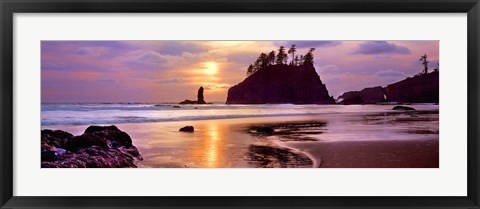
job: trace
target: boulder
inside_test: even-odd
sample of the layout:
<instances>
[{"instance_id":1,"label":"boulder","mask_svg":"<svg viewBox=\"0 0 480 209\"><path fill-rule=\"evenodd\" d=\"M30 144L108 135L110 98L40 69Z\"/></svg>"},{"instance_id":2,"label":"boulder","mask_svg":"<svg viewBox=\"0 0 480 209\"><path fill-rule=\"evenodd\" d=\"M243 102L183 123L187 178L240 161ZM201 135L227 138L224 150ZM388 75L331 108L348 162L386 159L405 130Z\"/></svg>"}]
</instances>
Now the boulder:
<instances>
[{"instance_id":1,"label":"boulder","mask_svg":"<svg viewBox=\"0 0 480 209\"><path fill-rule=\"evenodd\" d=\"M59 130L51 130L47 129L41 131L41 150L44 151L54 151L56 147L63 147L68 140L73 137L73 135L67 132L66 132Z\"/></svg>"},{"instance_id":2,"label":"boulder","mask_svg":"<svg viewBox=\"0 0 480 209\"><path fill-rule=\"evenodd\" d=\"M274 129L270 127L257 127L256 130L257 133L264 134L272 134L274 133Z\"/></svg>"},{"instance_id":3,"label":"boulder","mask_svg":"<svg viewBox=\"0 0 480 209\"><path fill-rule=\"evenodd\" d=\"M180 127L179 132L194 132L194 127L192 126L186 126L181 128Z\"/></svg>"},{"instance_id":4,"label":"boulder","mask_svg":"<svg viewBox=\"0 0 480 209\"><path fill-rule=\"evenodd\" d=\"M42 153L41 157L42 161L41 166L44 168L58 168L62 167L73 168L91 168L136 167L135 162L143 159L138 150L132 143L132 140L128 134L122 131L115 126L89 126L82 135L74 136L66 132L60 131L42 130ZM44 148L48 145L48 149ZM61 140L58 139L67 137Z\"/></svg>"},{"instance_id":5,"label":"boulder","mask_svg":"<svg viewBox=\"0 0 480 209\"><path fill-rule=\"evenodd\" d=\"M398 110L411 111L415 110L414 108L406 106L399 106L399 105L392 108L394 110Z\"/></svg>"}]
</instances>

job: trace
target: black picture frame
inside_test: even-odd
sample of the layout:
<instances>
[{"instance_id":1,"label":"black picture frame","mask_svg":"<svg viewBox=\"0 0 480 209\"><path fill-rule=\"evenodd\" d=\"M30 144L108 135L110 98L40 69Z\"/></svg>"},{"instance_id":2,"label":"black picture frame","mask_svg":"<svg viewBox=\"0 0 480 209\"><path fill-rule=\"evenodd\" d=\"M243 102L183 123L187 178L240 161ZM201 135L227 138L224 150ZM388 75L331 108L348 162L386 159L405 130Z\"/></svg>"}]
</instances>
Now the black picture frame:
<instances>
[{"instance_id":1,"label":"black picture frame","mask_svg":"<svg viewBox=\"0 0 480 209\"><path fill-rule=\"evenodd\" d=\"M299 0L295 1L279 0L135 0L0 0L1 14L1 54L0 58L1 68L0 112L2 124L0 128L1 141L0 146L0 183L1 187L0 196L0 202L1 208L466 208L479 208L479 152L480 148L478 143L479 129L478 119L479 85L479 20L480 6L478 0L410 0L406 1L396 0ZM199 197L31 197L13 196L13 124L14 120L13 113L15 106L13 102L13 19L14 13L158 13L201 13L205 12L218 13L277 13L281 12L298 13L468 13L468 195L464 197L338 197Z\"/></svg>"}]
</instances>

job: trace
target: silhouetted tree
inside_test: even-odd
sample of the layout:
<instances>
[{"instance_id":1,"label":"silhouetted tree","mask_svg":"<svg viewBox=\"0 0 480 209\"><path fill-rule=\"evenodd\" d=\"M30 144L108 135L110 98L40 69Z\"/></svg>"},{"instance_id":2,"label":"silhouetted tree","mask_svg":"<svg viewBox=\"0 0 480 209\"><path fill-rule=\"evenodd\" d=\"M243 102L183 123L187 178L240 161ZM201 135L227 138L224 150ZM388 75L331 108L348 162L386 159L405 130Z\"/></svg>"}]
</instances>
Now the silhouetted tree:
<instances>
[{"instance_id":1,"label":"silhouetted tree","mask_svg":"<svg viewBox=\"0 0 480 209\"><path fill-rule=\"evenodd\" d=\"M269 61L268 59L268 55L264 53L261 53L259 57L260 63L260 67L263 68L267 66L268 66Z\"/></svg>"},{"instance_id":2,"label":"silhouetted tree","mask_svg":"<svg viewBox=\"0 0 480 209\"><path fill-rule=\"evenodd\" d=\"M418 60L422 62L422 65L424 65L423 74L427 74L428 72L428 65L429 61L427 60L427 56L426 54L422 56L420 56L422 57Z\"/></svg>"},{"instance_id":3,"label":"silhouetted tree","mask_svg":"<svg viewBox=\"0 0 480 209\"><path fill-rule=\"evenodd\" d=\"M296 55L294 59L294 65L297 66L298 66L300 59L298 55Z\"/></svg>"},{"instance_id":4,"label":"silhouetted tree","mask_svg":"<svg viewBox=\"0 0 480 209\"><path fill-rule=\"evenodd\" d=\"M253 72L252 74L256 72L261 68L262 62L259 56L257 59L253 64Z\"/></svg>"},{"instance_id":5,"label":"silhouetted tree","mask_svg":"<svg viewBox=\"0 0 480 209\"><path fill-rule=\"evenodd\" d=\"M272 50L268 55L268 61L269 65L274 65L275 63L275 51Z\"/></svg>"},{"instance_id":6,"label":"silhouetted tree","mask_svg":"<svg viewBox=\"0 0 480 209\"><path fill-rule=\"evenodd\" d=\"M254 72L254 68L253 64L250 64L247 69L247 75L246 73L247 77L253 74Z\"/></svg>"},{"instance_id":7,"label":"silhouetted tree","mask_svg":"<svg viewBox=\"0 0 480 209\"><path fill-rule=\"evenodd\" d=\"M300 64L300 66L304 64L304 60L305 60L303 55L300 55L299 66Z\"/></svg>"},{"instance_id":8,"label":"silhouetted tree","mask_svg":"<svg viewBox=\"0 0 480 209\"><path fill-rule=\"evenodd\" d=\"M291 48L288 50L288 54L292 54L292 59L290 64L293 65L294 65L295 53L297 50L296 51L296 46L294 43L292 46L291 44Z\"/></svg>"},{"instance_id":9,"label":"silhouetted tree","mask_svg":"<svg viewBox=\"0 0 480 209\"><path fill-rule=\"evenodd\" d=\"M314 64L314 60L313 51L316 49L314 48L310 48L306 55L304 57L304 64Z\"/></svg>"},{"instance_id":10,"label":"silhouetted tree","mask_svg":"<svg viewBox=\"0 0 480 209\"><path fill-rule=\"evenodd\" d=\"M286 64L287 62L288 55L285 52L285 48L284 46L280 46L279 50L278 51L276 62L276 64Z\"/></svg>"}]
</instances>

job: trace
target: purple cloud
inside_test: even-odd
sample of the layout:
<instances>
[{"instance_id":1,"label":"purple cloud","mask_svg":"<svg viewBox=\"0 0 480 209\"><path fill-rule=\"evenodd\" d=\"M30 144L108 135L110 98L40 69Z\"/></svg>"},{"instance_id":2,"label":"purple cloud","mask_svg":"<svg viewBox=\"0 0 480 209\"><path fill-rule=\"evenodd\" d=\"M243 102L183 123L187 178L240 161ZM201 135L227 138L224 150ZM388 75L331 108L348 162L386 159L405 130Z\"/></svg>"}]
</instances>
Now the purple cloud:
<instances>
[{"instance_id":1,"label":"purple cloud","mask_svg":"<svg viewBox=\"0 0 480 209\"><path fill-rule=\"evenodd\" d=\"M329 47L337 46L342 44L342 41L276 41L275 44L279 46L282 45L286 47L290 47L291 45L295 44L297 48L302 48Z\"/></svg>"},{"instance_id":2,"label":"purple cloud","mask_svg":"<svg viewBox=\"0 0 480 209\"><path fill-rule=\"evenodd\" d=\"M408 75L403 72L390 69L385 70L379 71L374 74L375 76L386 77L397 77L404 78L408 76Z\"/></svg>"},{"instance_id":3,"label":"purple cloud","mask_svg":"<svg viewBox=\"0 0 480 209\"><path fill-rule=\"evenodd\" d=\"M75 52L75 54L85 56L91 56L96 57L104 55L108 53L108 48L104 47L79 47Z\"/></svg>"},{"instance_id":4,"label":"purple cloud","mask_svg":"<svg viewBox=\"0 0 480 209\"><path fill-rule=\"evenodd\" d=\"M170 79L156 79L155 82L158 83L180 83L185 82L185 80L178 78L174 78Z\"/></svg>"},{"instance_id":5,"label":"purple cloud","mask_svg":"<svg viewBox=\"0 0 480 209\"><path fill-rule=\"evenodd\" d=\"M321 73L333 73L338 72L340 68L336 65L331 64L329 65L322 66L317 68L317 71Z\"/></svg>"},{"instance_id":6,"label":"purple cloud","mask_svg":"<svg viewBox=\"0 0 480 209\"><path fill-rule=\"evenodd\" d=\"M41 69L44 70L64 70L66 66L66 64L62 62L54 62L42 61L41 64Z\"/></svg>"},{"instance_id":7,"label":"purple cloud","mask_svg":"<svg viewBox=\"0 0 480 209\"><path fill-rule=\"evenodd\" d=\"M102 78L104 79L100 79L96 80L99 82L108 83L115 83L118 81L116 79L106 78Z\"/></svg>"},{"instance_id":8,"label":"purple cloud","mask_svg":"<svg viewBox=\"0 0 480 209\"><path fill-rule=\"evenodd\" d=\"M198 53L208 51L208 48L197 43L191 42L170 41L164 41L155 51L161 54L168 55L180 55L186 52L194 53Z\"/></svg>"},{"instance_id":9,"label":"purple cloud","mask_svg":"<svg viewBox=\"0 0 480 209\"><path fill-rule=\"evenodd\" d=\"M376 55L379 54L410 54L411 52L408 48L384 41L366 41L361 43L360 43L356 49L355 48L352 54Z\"/></svg>"}]
</instances>

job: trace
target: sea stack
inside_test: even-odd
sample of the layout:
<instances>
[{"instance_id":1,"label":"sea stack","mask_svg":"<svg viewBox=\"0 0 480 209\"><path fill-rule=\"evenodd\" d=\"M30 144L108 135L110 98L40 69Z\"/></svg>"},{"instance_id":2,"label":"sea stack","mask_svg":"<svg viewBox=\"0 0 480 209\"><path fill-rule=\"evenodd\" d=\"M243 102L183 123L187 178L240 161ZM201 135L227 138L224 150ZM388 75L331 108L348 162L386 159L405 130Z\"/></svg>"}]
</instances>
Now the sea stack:
<instances>
[{"instance_id":1,"label":"sea stack","mask_svg":"<svg viewBox=\"0 0 480 209\"><path fill-rule=\"evenodd\" d=\"M185 100L179 103L180 104L207 104L204 99L204 89L202 86L198 89L197 96L197 101L189 100Z\"/></svg>"},{"instance_id":2,"label":"sea stack","mask_svg":"<svg viewBox=\"0 0 480 209\"><path fill-rule=\"evenodd\" d=\"M299 104L335 104L333 97L329 96L327 88L322 82L312 63L306 63L298 66L282 64L272 65L260 69L256 72L248 77L243 81L229 89L226 104L280 104L284 103Z\"/></svg>"},{"instance_id":3,"label":"sea stack","mask_svg":"<svg viewBox=\"0 0 480 209\"><path fill-rule=\"evenodd\" d=\"M197 98L197 104L206 104L206 101L205 103L204 98L203 91L204 93L204 89L202 86L198 89Z\"/></svg>"}]
</instances>

